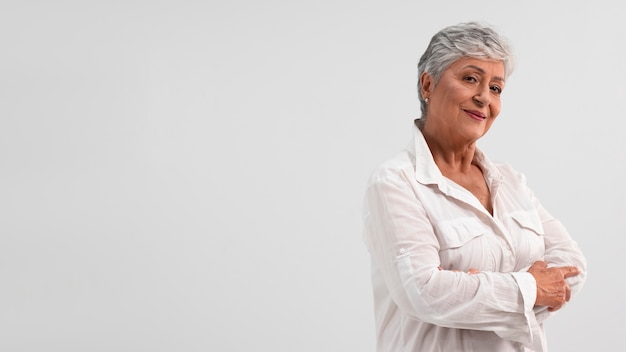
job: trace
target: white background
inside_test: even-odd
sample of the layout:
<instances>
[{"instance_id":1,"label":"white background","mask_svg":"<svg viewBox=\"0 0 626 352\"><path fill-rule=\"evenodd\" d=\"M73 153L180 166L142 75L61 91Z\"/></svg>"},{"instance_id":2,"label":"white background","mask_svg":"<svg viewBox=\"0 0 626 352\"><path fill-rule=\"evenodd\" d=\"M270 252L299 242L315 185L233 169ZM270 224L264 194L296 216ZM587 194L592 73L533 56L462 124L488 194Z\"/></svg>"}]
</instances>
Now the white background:
<instances>
[{"instance_id":1,"label":"white background","mask_svg":"<svg viewBox=\"0 0 626 352\"><path fill-rule=\"evenodd\" d=\"M262 1L39 1L1 1L0 13L0 351L261 351L284 352L374 351L374 329L368 255L361 238L361 200L369 171L409 143L411 122L419 113L416 91L416 63L432 35L445 26L468 20L486 21L497 27L513 44L519 62L504 92L502 114L480 145L492 160L506 161L525 174L543 204L567 226L589 260L589 278L580 296L546 323L551 351L616 351L625 349L624 257L626 252L624 138L626 23L617 1L502 1Z\"/></svg>"}]
</instances>

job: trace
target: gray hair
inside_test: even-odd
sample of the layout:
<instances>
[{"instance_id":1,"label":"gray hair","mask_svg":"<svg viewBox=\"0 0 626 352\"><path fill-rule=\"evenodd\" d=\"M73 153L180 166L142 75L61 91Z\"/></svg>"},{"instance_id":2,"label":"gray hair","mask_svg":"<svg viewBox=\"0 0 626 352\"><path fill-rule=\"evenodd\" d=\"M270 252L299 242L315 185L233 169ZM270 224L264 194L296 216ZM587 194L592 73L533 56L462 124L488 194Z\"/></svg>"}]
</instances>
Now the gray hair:
<instances>
[{"instance_id":1,"label":"gray hair","mask_svg":"<svg viewBox=\"0 0 626 352\"><path fill-rule=\"evenodd\" d=\"M422 94L421 76L425 72L432 76L436 85L443 73L449 66L457 60L465 57L498 61L503 61L505 72L505 79L512 73L514 65L514 59L511 47L506 39L499 34L489 25L476 22L469 22L447 27L441 30L433 36L426 50L418 62L418 92L421 108L422 118L425 118L427 106Z\"/></svg>"}]
</instances>

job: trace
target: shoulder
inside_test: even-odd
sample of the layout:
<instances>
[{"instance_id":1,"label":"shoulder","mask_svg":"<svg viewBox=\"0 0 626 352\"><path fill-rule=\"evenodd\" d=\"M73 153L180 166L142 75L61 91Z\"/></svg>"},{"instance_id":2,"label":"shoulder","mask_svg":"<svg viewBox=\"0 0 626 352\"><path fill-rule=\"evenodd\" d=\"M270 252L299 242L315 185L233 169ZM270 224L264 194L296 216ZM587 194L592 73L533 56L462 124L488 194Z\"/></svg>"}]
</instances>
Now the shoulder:
<instances>
[{"instance_id":1,"label":"shoulder","mask_svg":"<svg viewBox=\"0 0 626 352\"><path fill-rule=\"evenodd\" d=\"M408 150L403 150L390 158L377 165L371 172L368 179L368 186L383 183L398 181L412 175L414 176L415 170L415 157L410 154Z\"/></svg>"},{"instance_id":2,"label":"shoulder","mask_svg":"<svg viewBox=\"0 0 626 352\"><path fill-rule=\"evenodd\" d=\"M493 164L498 171L502 176L505 181L508 180L510 181L513 180L524 183L526 182L526 178L524 174L507 163L503 162L494 162Z\"/></svg>"}]
</instances>

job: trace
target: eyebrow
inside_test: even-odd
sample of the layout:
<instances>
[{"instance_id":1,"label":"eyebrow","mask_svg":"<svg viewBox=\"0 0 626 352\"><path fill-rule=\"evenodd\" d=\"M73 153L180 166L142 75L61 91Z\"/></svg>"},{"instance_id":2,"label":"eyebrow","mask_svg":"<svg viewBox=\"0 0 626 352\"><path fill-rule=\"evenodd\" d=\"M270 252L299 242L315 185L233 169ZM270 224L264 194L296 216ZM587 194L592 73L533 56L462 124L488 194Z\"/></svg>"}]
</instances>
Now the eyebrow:
<instances>
[{"instance_id":1,"label":"eyebrow","mask_svg":"<svg viewBox=\"0 0 626 352\"><path fill-rule=\"evenodd\" d=\"M477 66L473 65L469 65L464 68L471 68L481 73L481 74L485 74L485 70ZM493 79L498 81L505 82L505 79L499 76L494 76Z\"/></svg>"}]
</instances>

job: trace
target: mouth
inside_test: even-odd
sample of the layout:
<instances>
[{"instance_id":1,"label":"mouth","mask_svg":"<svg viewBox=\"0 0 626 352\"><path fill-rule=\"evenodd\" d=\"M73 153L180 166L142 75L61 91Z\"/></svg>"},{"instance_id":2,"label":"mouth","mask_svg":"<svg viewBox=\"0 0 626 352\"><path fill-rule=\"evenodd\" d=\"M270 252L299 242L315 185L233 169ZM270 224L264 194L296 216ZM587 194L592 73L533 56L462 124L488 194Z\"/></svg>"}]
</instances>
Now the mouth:
<instances>
[{"instance_id":1,"label":"mouth","mask_svg":"<svg viewBox=\"0 0 626 352\"><path fill-rule=\"evenodd\" d=\"M480 112L479 111L471 110L464 110L465 113L472 118L476 120L482 121L486 119L486 116Z\"/></svg>"}]
</instances>

